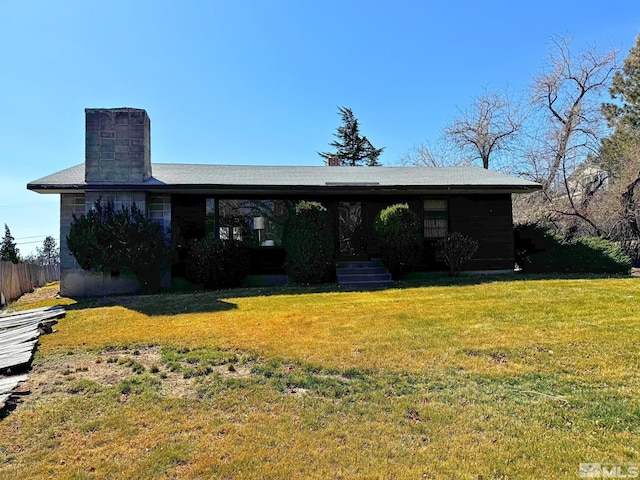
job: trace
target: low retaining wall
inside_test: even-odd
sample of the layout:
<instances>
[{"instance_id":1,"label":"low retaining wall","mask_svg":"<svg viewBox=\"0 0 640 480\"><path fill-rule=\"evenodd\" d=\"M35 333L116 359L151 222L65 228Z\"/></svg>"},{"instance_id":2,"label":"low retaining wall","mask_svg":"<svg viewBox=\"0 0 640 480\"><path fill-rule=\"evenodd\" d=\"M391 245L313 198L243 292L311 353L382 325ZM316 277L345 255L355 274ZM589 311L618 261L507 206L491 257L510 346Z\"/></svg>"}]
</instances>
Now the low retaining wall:
<instances>
[{"instance_id":1,"label":"low retaining wall","mask_svg":"<svg viewBox=\"0 0 640 480\"><path fill-rule=\"evenodd\" d=\"M0 305L4 305L18 298L25 293L31 292L34 288L39 287L51 282L60 280L60 271L59 266L40 266L35 264L25 263L14 264L11 262L0 261Z\"/></svg>"},{"instance_id":2,"label":"low retaining wall","mask_svg":"<svg viewBox=\"0 0 640 480\"><path fill-rule=\"evenodd\" d=\"M140 284L134 276L125 274L117 276L112 276L108 274L97 273L77 268L63 268L60 277L60 291L62 296L69 297L100 296L130 294L137 294L141 292ZM161 288L166 289L171 288L171 275L167 273L161 278Z\"/></svg>"}]
</instances>

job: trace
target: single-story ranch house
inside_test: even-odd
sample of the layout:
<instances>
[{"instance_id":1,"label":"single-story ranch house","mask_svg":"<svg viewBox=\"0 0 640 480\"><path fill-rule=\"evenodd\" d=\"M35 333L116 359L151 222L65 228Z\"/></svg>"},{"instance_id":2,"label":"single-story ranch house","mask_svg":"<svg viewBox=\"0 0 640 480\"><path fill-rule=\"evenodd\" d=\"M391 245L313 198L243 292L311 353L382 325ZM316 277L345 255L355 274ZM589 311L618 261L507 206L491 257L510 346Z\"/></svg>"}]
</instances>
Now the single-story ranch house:
<instances>
[{"instance_id":1,"label":"single-story ranch house","mask_svg":"<svg viewBox=\"0 0 640 480\"><path fill-rule=\"evenodd\" d=\"M145 110L129 108L110 109L86 109L86 149L85 162L29 183L26 188L41 193L60 195L61 292L66 295L97 295L135 291L138 287L133 280L119 276L97 275L81 270L67 249L66 239L73 217L87 212L99 198L111 198L117 206L129 206L133 203L167 228L177 226L186 240L200 238L210 231L221 237L244 240L252 250L252 273L283 273L285 253L282 244L282 226L290 201L304 200L320 201L331 214L335 228L337 260L365 260L376 256L379 251L373 228L374 218L384 208L395 203L406 203L423 220L426 251L423 262L425 268L436 268L430 245L449 232L458 231L479 241L479 251L464 267L468 270L495 271L513 271L514 253L511 194L529 192L541 188L538 184L476 167L425 167L247 166L188 164L152 164L150 150L150 120ZM183 274L179 263L173 269L174 276Z\"/></svg>"}]
</instances>

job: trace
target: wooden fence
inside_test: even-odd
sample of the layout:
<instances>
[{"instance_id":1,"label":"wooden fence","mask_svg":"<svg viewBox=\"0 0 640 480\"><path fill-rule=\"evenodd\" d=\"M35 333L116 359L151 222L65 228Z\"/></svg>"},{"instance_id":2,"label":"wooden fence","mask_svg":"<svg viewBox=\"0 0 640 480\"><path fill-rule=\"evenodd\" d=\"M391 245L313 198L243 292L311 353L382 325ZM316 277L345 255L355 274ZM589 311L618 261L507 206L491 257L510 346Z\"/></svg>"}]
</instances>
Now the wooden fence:
<instances>
[{"instance_id":1,"label":"wooden fence","mask_svg":"<svg viewBox=\"0 0 640 480\"><path fill-rule=\"evenodd\" d=\"M59 266L43 266L27 263L14 264L10 262L0 261L0 305L4 305L18 298L23 294L31 291L35 288L60 279L60 270Z\"/></svg>"}]
</instances>

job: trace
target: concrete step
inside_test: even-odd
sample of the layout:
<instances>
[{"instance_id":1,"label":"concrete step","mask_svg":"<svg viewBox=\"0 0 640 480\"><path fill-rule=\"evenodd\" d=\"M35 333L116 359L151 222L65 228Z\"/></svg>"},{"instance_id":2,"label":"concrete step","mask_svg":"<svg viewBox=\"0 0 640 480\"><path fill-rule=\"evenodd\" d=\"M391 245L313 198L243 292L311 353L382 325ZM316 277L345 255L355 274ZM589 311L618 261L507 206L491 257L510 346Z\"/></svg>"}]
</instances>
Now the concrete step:
<instances>
[{"instance_id":1,"label":"concrete step","mask_svg":"<svg viewBox=\"0 0 640 480\"><path fill-rule=\"evenodd\" d=\"M343 261L337 262L337 268L362 268L379 267L383 267L379 259L373 259L368 261Z\"/></svg>"},{"instance_id":2,"label":"concrete step","mask_svg":"<svg viewBox=\"0 0 640 480\"><path fill-rule=\"evenodd\" d=\"M381 274L388 273L387 269L381 266L376 266L374 267L367 267L353 268L349 267L345 268L338 268L336 272L339 275L344 274L344 275L367 274Z\"/></svg>"},{"instance_id":3,"label":"concrete step","mask_svg":"<svg viewBox=\"0 0 640 480\"><path fill-rule=\"evenodd\" d=\"M357 289L380 288L389 287L395 285L395 282L391 280L385 281L363 281L344 283L339 283L340 287L348 290L351 289Z\"/></svg>"},{"instance_id":4,"label":"concrete step","mask_svg":"<svg viewBox=\"0 0 640 480\"><path fill-rule=\"evenodd\" d=\"M394 285L391 275L378 259L374 259L370 261L360 261L338 262L336 272L338 285L346 289L360 289L385 287Z\"/></svg>"},{"instance_id":5,"label":"concrete step","mask_svg":"<svg viewBox=\"0 0 640 480\"><path fill-rule=\"evenodd\" d=\"M348 282L371 281L383 281L392 280L390 273L352 273L346 274L340 272L339 271L337 275L338 283L342 284Z\"/></svg>"}]
</instances>

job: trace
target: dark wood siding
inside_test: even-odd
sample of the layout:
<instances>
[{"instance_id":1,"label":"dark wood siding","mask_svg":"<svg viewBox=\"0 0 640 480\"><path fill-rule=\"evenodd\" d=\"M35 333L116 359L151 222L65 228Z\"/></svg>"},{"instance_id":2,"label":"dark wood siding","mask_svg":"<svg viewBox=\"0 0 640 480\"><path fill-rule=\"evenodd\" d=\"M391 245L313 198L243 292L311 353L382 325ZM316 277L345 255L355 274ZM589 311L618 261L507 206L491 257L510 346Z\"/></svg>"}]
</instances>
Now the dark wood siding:
<instances>
[{"instance_id":1,"label":"dark wood siding","mask_svg":"<svg viewBox=\"0 0 640 480\"><path fill-rule=\"evenodd\" d=\"M172 268L172 276L184 276L184 263L187 257L189 246L193 240L199 239L205 237L206 211L206 205L205 196L201 195L172 195L171 200L172 224L173 232L178 234L177 251L178 262Z\"/></svg>"},{"instance_id":2,"label":"dark wood siding","mask_svg":"<svg viewBox=\"0 0 640 480\"><path fill-rule=\"evenodd\" d=\"M374 228L375 218L382 209L397 203L407 203L422 222L424 214L423 209L423 198L447 198L449 211L449 232L459 231L475 239L480 243L479 250L473 258L464 265L465 270L491 270L514 269L514 251L511 200L510 194L491 195L487 194L474 195L463 195L426 197L414 195L356 196L340 197L322 197L308 198L323 203L329 211L336 233L336 251L338 251L338 222L337 207L338 201L362 201L363 250L359 255L362 259L380 256L378 243ZM172 224L179 228L186 240L204 237L206 213L205 195L172 195ZM425 241L425 251L420 269L442 270L446 267L435 262L433 248L434 241ZM174 274L181 273L181 266L174 269ZM288 200L296 201L300 198L286 196ZM183 262L186 251L182 251L180 257Z\"/></svg>"},{"instance_id":3,"label":"dark wood siding","mask_svg":"<svg viewBox=\"0 0 640 480\"><path fill-rule=\"evenodd\" d=\"M479 251L463 268L473 270L498 269L513 269L515 264L513 234L511 197L508 193L504 195L473 195L452 197L449 202L450 216L450 232L460 232L473 238L479 242Z\"/></svg>"},{"instance_id":4,"label":"dark wood siding","mask_svg":"<svg viewBox=\"0 0 640 480\"><path fill-rule=\"evenodd\" d=\"M172 225L178 228L181 235L188 240L203 238L205 234L206 214L206 208L205 197L201 195L172 195L171 204L172 202Z\"/></svg>"}]
</instances>

